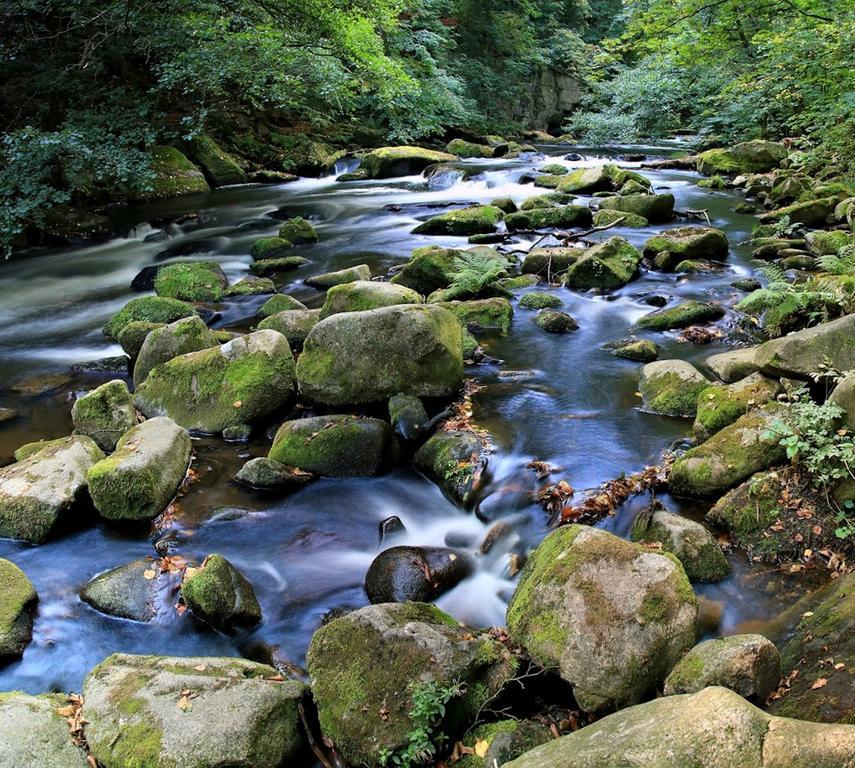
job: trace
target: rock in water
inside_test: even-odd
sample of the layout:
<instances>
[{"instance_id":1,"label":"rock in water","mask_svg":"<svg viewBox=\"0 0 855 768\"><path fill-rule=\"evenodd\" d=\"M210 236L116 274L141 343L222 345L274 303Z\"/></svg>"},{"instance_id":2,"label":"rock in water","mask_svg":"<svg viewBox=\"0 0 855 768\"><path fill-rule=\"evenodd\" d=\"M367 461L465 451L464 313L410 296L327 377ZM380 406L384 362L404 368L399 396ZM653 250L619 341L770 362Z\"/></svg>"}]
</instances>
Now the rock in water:
<instances>
[{"instance_id":1,"label":"rock in water","mask_svg":"<svg viewBox=\"0 0 855 768\"><path fill-rule=\"evenodd\" d=\"M137 388L145 379L150 371L159 365L181 355L219 346L216 336L198 316L181 319L162 327L153 329L146 335L138 354L133 371L134 384Z\"/></svg>"},{"instance_id":2,"label":"rock in water","mask_svg":"<svg viewBox=\"0 0 855 768\"><path fill-rule=\"evenodd\" d=\"M756 373L726 386L711 386L701 392L697 402L697 410L693 430L696 436L702 440L707 439L722 428L732 423L739 417L753 408L773 400L782 389L777 380Z\"/></svg>"},{"instance_id":3,"label":"rock in water","mask_svg":"<svg viewBox=\"0 0 855 768\"><path fill-rule=\"evenodd\" d=\"M114 339L118 339L122 330L131 322L162 323L169 323L181 318L195 315L196 311L189 305L179 300L155 296L144 296L132 299L118 312L112 316L103 329L104 334Z\"/></svg>"},{"instance_id":4,"label":"rock in water","mask_svg":"<svg viewBox=\"0 0 855 768\"><path fill-rule=\"evenodd\" d=\"M288 341L292 347L297 348L301 347L311 330L320 321L320 309L308 309L304 310L294 309L281 311L269 316L259 323L258 330L270 329L281 333Z\"/></svg>"},{"instance_id":5,"label":"rock in water","mask_svg":"<svg viewBox=\"0 0 855 768\"><path fill-rule=\"evenodd\" d=\"M694 644L697 601L682 567L673 556L647 550L604 531L580 525L563 526L546 537L529 558L507 611L508 631L513 642L523 645L538 664L556 672L571 685L577 702L586 711L601 711L638 702L653 692L684 653Z\"/></svg>"},{"instance_id":6,"label":"rock in water","mask_svg":"<svg viewBox=\"0 0 855 768\"><path fill-rule=\"evenodd\" d=\"M674 668L665 681L664 692L666 696L687 693L694 693L710 686L721 686L732 690L762 706L770 694L777 689L781 674L780 656L774 644L762 635L735 635L706 641L693 647Z\"/></svg>"},{"instance_id":7,"label":"rock in water","mask_svg":"<svg viewBox=\"0 0 855 768\"><path fill-rule=\"evenodd\" d=\"M101 385L75 401L71 414L75 429L75 434L84 435L92 438L102 451L111 452L122 435L137 423L137 418L134 409L132 397L124 381L116 379Z\"/></svg>"},{"instance_id":8,"label":"rock in water","mask_svg":"<svg viewBox=\"0 0 855 768\"><path fill-rule=\"evenodd\" d=\"M141 559L118 566L96 576L85 585L79 595L87 603L100 612L110 615L147 623L156 617L159 586L157 578L150 574L157 569L157 565L148 559Z\"/></svg>"},{"instance_id":9,"label":"rock in water","mask_svg":"<svg viewBox=\"0 0 855 768\"><path fill-rule=\"evenodd\" d=\"M33 696L20 692L0 693L0 760L4 766L24 768L90 768L85 750L72 742L67 719L56 711L69 707L66 696L49 694Z\"/></svg>"},{"instance_id":10,"label":"rock in water","mask_svg":"<svg viewBox=\"0 0 855 768\"><path fill-rule=\"evenodd\" d=\"M717 229L706 227L681 227L665 231L648 239L643 246L643 256L653 261L658 270L673 271L677 264L684 260L709 259L719 261L726 260L728 252L728 242L724 233Z\"/></svg>"},{"instance_id":11,"label":"rock in water","mask_svg":"<svg viewBox=\"0 0 855 768\"><path fill-rule=\"evenodd\" d=\"M586 250L583 254L567 271L564 282L568 287L581 290L592 289L613 290L628 284L636 275L642 256L637 249L621 237L613 237Z\"/></svg>"},{"instance_id":12,"label":"rock in water","mask_svg":"<svg viewBox=\"0 0 855 768\"><path fill-rule=\"evenodd\" d=\"M647 768L783 768L851 768L855 745L855 727L848 725L820 725L770 716L746 701L735 692L719 687L709 687L697 693L663 698L616 712L574 733L535 748L514 761L505 764L504 768L616 768L626 766L643 766Z\"/></svg>"},{"instance_id":13,"label":"rock in water","mask_svg":"<svg viewBox=\"0 0 855 768\"><path fill-rule=\"evenodd\" d=\"M411 716L414 699L420 691L460 691L448 700L441 730L451 741L470 725L483 703L496 694L515 672L517 662L508 651L489 636L459 626L452 618L433 606L419 603L394 603L364 607L331 621L314 633L306 656L322 732L351 765L377 765L379 752L405 749L416 724Z\"/></svg>"},{"instance_id":14,"label":"rock in water","mask_svg":"<svg viewBox=\"0 0 855 768\"><path fill-rule=\"evenodd\" d=\"M289 466L265 457L257 457L246 462L234 477L235 481L248 487L260 490L272 490L297 487L310 481L316 477L313 473Z\"/></svg>"},{"instance_id":15,"label":"rock in water","mask_svg":"<svg viewBox=\"0 0 855 768\"><path fill-rule=\"evenodd\" d=\"M363 157L360 168L365 170L369 178L387 178L410 175L423 172L428 166L440 163L450 162L457 159L454 155L414 146L381 147L370 152Z\"/></svg>"},{"instance_id":16,"label":"rock in water","mask_svg":"<svg viewBox=\"0 0 855 768\"><path fill-rule=\"evenodd\" d=\"M724 308L716 304L689 300L673 306L655 311L640 318L637 323L638 328L657 331L662 331L685 328L691 325L711 322L722 318L725 314Z\"/></svg>"},{"instance_id":17,"label":"rock in water","mask_svg":"<svg viewBox=\"0 0 855 768\"><path fill-rule=\"evenodd\" d=\"M92 754L101 765L119 768L177 767L216 768L223 766L245 766L255 768L275 768L294 764L303 746L298 707L305 687L297 681L282 681L275 668L237 658L136 656L116 653L97 666L85 680L83 717L88 721L86 736Z\"/></svg>"},{"instance_id":18,"label":"rock in water","mask_svg":"<svg viewBox=\"0 0 855 768\"><path fill-rule=\"evenodd\" d=\"M651 223L661 223L672 219L675 200L673 195L669 194L650 195L646 194L632 194L623 196L604 197L600 201L601 209L620 211L641 216Z\"/></svg>"},{"instance_id":19,"label":"rock in water","mask_svg":"<svg viewBox=\"0 0 855 768\"><path fill-rule=\"evenodd\" d=\"M96 508L102 517L113 520L141 520L152 519L163 511L174 496L186 473L191 457L191 443L188 433L169 418L157 417L148 420L128 431L119 442L114 453L91 467L88 473L89 490Z\"/></svg>"},{"instance_id":20,"label":"rock in water","mask_svg":"<svg viewBox=\"0 0 855 768\"><path fill-rule=\"evenodd\" d=\"M0 662L21 655L31 640L33 623L38 597L34 587L22 570L9 560L0 559L0 589L2 596L0 603Z\"/></svg>"},{"instance_id":21,"label":"rock in water","mask_svg":"<svg viewBox=\"0 0 855 768\"><path fill-rule=\"evenodd\" d=\"M662 360L649 363L643 367L639 384L645 410L658 414L680 417L691 417L695 415L700 394L710 386L710 382L690 363L682 360Z\"/></svg>"},{"instance_id":22,"label":"rock in water","mask_svg":"<svg viewBox=\"0 0 855 768\"><path fill-rule=\"evenodd\" d=\"M316 324L307 338L297 364L297 376L301 393L307 398L330 405L353 404L384 400L399 393L425 397L445 397L453 395L459 388L463 374L462 325L448 310L432 305L419 306L395 306L367 311L334 315Z\"/></svg>"},{"instance_id":23,"label":"rock in water","mask_svg":"<svg viewBox=\"0 0 855 768\"><path fill-rule=\"evenodd\" d=\"M188 572L181 587L182 598L194 614L216 628L225 632L237 626L251 626L261 621L261 610L251 583L226 559L218 554L210 554L199 568Z\"/></svg>"},{"instance_id":24,"label":"rock in water","mask_svg":"<svg viewBox=\"0 0 855 768\"><path fill-rule=\"evenodd\" d=\"M182 355L154 368L137 390L134 400L137 407L148 417L168 415L184 428L207 433L217 433L229 426L256 421L272 414L290 400L295 390L294 359L287 339L274 330L260 330L245 336L240 336L218 347Z\"/></svg>"},{"instance_id":25,"label":"rock in water","mask_svg":"<svg viewBox=\"0 0 855 768\"><path fill-rule=\"evenodd\" d=\"M423 298L415 291L403 286L366 280L360 280L334 286L329 289L326 295L326 300L320 312L320 318L323 319L331 315L344 312L365 311L382 307L406 304L423 304Z\"/></svg>"},{"instance_id":26,"label":"rock in water","mask_svg":"<svg viewBox=\"0 0 855 768\"><path fill-rule=\"evenodd\" d=\"M388 424L382 420L345 415L331 415L288 421L282 424L275 436L268 457L283 464L327 476L359 476L376 474L386 468L395 453L394 437Z\"/></svg>"},{"instance_id":27,"label":"rock in water","mask_svg":"<svg viewBox=\"0 0 855 768\"><path fill-rule=\"evenodd\" d=\"M18 539L39 545L63 524L70 521L75 503L84 498L87 485L87 472L95 463L104 458L104 454L90 437L76 436L55 441L23 460L0 470L0 537Z\"/></svg>"},{"instance_id":28,"label":"rock in water","mask_svg":"<svg viewBox=\"0 0 855 768\"><path fill-rule=\"evenodd\" d=\"M339 270L310 277L304 281L306 285L322 289L327 289L337 285L345 284L357 281L370 281L371 277L370 268L365 264L358 265Z\"/></svg>"},{"instance_id":29,"label":"rock in water","mask_svg":"<svg viewBox=\"0 0 855 768\"><path fill-rule=\"evenodd\" d=\"M471 432L461 430L449 431L441 430L432 436L417 452L414 458L416 467L438 485L448 497L460 504L467 505L480 487L483 474L487 464L487 448L479 436Z\"/></svg>"},{"instance_id":30,"label":"rock in water","mask_svg":"<svg viewBox=\"0 0 855 768\"><path fill-rule=\"evenodd\" d=\"M474 571L474 562L467 553L441 547L396 546L383 551L374 559L365 577L365 589L371 603L381 603L415 601L420 602L432 602L443 593L454 587Z\"/></svg>"},{"instance_id":31,"label":"rock in water","mask_svg":"<svg viewBox=\"0 0 855 768\"><path fill-rule=\"evenodd\" d=\"M396 433L405 440L413 440L419 436L429 421L429 417L421 400L411 395L397 394L390 398L388 406L391 425Z\"/></svg>"}]
</instances>

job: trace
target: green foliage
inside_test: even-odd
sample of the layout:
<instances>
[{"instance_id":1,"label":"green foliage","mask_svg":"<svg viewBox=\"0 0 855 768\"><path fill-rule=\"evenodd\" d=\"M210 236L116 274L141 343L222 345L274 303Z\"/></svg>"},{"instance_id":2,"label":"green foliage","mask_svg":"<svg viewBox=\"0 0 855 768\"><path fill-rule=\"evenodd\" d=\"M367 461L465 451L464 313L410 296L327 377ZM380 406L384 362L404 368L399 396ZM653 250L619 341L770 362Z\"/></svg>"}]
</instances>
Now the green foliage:
<instances>
[{"instance_id":1,"label":"green foliage","mask_svg":"<svg viewBox=\"0 0 855 768\"><path fill-rule=\"evenodd\" d=\"M475 251L473 252L463 252L454 258L450 286L444 293L445 300L463 297L475 297L484 293L493 287L498 280L507 274L505 267L500 260L487 254Z\"/></svg>"},{"instance_id":2,"label":"green foliage","mask_svg":"<svg viewBox=\"0 0 855 768\"><path fill-rule=\"evenodd\" d=\"M849 276L855 277L855 248L849 247L845 247L836 254L821 256L817 258L817 264L822 271L832 275Z\"/></svg>"},{"instance_id":3,"label":"green foliage","mask_svg":"<svg viewBox=\"0 0 855 768\"><path fill-rule=\"evenodd\" d=\"M434 682L414 684L411 688L412 696L412 710L408 713L414 727L407 735L408 746L396 752L386 749L381 750L379 757L380 766L392 765L405 768L432 763L440 747L447 741L447 736L439 729L445 716L447 703L464 692L464 686L459 683L444 685Z\"/></svg>"}]
</instances>

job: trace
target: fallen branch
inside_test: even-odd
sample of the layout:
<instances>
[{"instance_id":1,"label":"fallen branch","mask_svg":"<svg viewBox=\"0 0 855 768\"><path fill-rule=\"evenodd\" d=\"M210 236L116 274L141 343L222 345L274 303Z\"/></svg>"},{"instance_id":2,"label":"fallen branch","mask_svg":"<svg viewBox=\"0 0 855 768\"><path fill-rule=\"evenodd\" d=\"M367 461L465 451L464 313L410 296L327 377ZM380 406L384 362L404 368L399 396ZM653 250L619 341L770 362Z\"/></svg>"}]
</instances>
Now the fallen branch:
<instances>
[{"instance_id":1,"label":"fallen branch","mask_svg":"<svg viewBox=\"0 0 855 768\"><path fill-rule=\"evenodd\" d=\"M626 217L623 216L608 224L594 227L588 230L577 233L563 233L562 238L565 242L574 240L578 240L594 233L607 230L618 225L624 221Z\"/></svg>"},{"instance_id":2,"label":"fallen branch","mask_svg":"<svg viewBox=\"0 0 855 768\"><path fill-rule=\"evenodd\" d=\"M711 221L709 217L707 209L701 209L697 210L691 209L686 209L685 214L688 217L704 218L709 226L711 226Z\"/></svg>"}]
</instances>

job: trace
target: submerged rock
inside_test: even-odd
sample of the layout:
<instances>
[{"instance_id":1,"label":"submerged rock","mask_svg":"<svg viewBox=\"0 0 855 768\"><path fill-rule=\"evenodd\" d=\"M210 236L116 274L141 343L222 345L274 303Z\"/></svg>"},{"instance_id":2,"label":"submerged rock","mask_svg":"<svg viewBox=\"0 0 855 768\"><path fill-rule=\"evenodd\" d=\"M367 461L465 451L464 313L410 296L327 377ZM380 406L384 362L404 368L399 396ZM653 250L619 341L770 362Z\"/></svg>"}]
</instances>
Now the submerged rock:
<instances>
[{"instance_id":1,"label":"submerged rock","mask_svg":"<svg viewBox=\"0 0 855 768\"><path fill-rule=\"evenodd\" d=\"M440 547L397 546L384 550L372 561L365 578L365 589L370 602L374 604L413 601L426 603L435 601L440 595L451 589L472 573L475 567L473 559L466 552Z\"/></svg>"},{"instance_id":2,"label":"submerged rock","mask_svg":"<svg viewBox=\"0 0 855 768\"><path fill-rule=\"evenodd\" d=\"M684 653L694 644L697 601L682 567L674 556L650 551L598 529L580 525L563 526L547 536L529 558L507 611L508 631L513 642L523 645L538 664L556 672L572 686L576 701L586 711L601 711L638 702L653 692Z\"/></svg>"},{"instance_id":3,"label":"submerged rock","mask_svg":"<svg viewBox=\"0 0 855 768\"><path fill-rule=\"evenodd\" d=\"M478 435L467 431L441 431L432 436L415 454L414 461L417 468L438 485L449 498L466 507L480 487L483 474L487 465L487 449Z\"/></svg>"},{"instance_id":4,"label":"submerged rock","mask_svg":"<svg viewBox=\"0 0 855 768\"><path fill-rule=\"evenodd\" d=\"M134 384L137 388L155 367L181 355L220 346L216 336L199 317L193 316L153 329L147 334L138 354L133 371Z\"/></svg>"},{"instance_id":5,"label":"submerged rock","mask_svg":"<svg viewBox=\"0 0 855 768\"><path fill-rule=\"evenodd\" d=\"M148 559L140 559L116 567L94 577L82 589L80 595L83 600L97 610L108 615L147 623L156 617L158 608L158 595L160 586L154 573L159 569L159 565Z\"/></svg>"},{"instance_id":6,"label":"submerged rock","mask_svg":"<svg viewBox=\"0 0 855 768\"><path fill-rule=\"evenodd\" d=\"M483 704L498 693L515 671L517 663L503 645L484 634L460 627L452 618L433 606L419 603L391 603L363 608L331 621L314 633L306 656L322 732L350 764L377 765L380 752L396 752L410 744L410 734L417 725L412 714L418 692L452 691L439 732L451 741L458 736L473 722Z\"/></svg>"},{"instance_id":7,"label":"submerged rock","mask_svg":"<svg viewBox=\"0 0 855 768\"><path fill-rule=\"evenodd\" d=\"M415 291L403 286L371 281L360 280L331 287L327 292L325 302L320 311L320 320L331 315L346 312L366 311L383 307L407 304L421 304L425 300Z\"/></svg>"},{"instance_id":8,"label":"submerged rock","mask_svg":"<svg viewBox=\"0 0 855 768\"><path fill-rule=\"evenodd\" d=\"M113 454L90 467L87 478L93 502L101 517L112 520L144 520L154 518L166 508L183 480L190 462L191 442L186 430L180 427L171 419L157 416L132 428L119 441Z\"/></svg>"},{"instance_id":9,"label":"submerged rock","mask_svg":"<svg viewBox=\"0 0 855 768\"><path fill-rule=\"evenodd\" d=\"M121 436L138 421L134 410L132 396L123 380L112 380L100 386L77 399L73 405L71 414L75 429L75 434L90 436L103 451L111 452Z\"/></svg>"},{"instance_id":10,"label":"submerged rock","mask_svg":"<svg viewBox=\"0 0 855 768\"><path fill-rule=\"evenodd\" d=\"M212 554L205 558L199 569L188 569L181 587L181 594L186 604L195 615L219 630L226 631L239 626L251 626L261 621L262 613L251 583L226 559L218 554Z\"/></svg>"},{"instance_id":11,"label":"submerged rock","mask_svg":"<svg viewBox=\"0 0 855 768\"><path fill-rule=\"evenodd\" d=\"M159 766L193 766L199 768L216 768L227 765L269 768L295 764L304 745L298 708L305 686L293 680L284 681L275 668L237 658L136 656L115 653L95 668L85 680L83 717L87 720L86 734L89 748L100 764L120 768Z\"/></svg>"},{"instance_id":12,"label":"submerged rock","mask_svg":"<svg viewBox=\"0 0 855 768\"><path fill-rule=\"evenodd\" d=\"M40 544L63 525L74 521L75 504L86 499L87 473L95 463L104 458L104 454L91 438L84 436L74 436L54 441L17 463L0 469L0 537L24 540L32 544Z\"/></svg>"},{"instance_id":13,"label":"submerged rock","mask_svg":"<svg viewBox=\"0 0 855 768\"><path fill-rule=\"evenodd\" d=\"M644 409L657 414L681 417L691 417L695 415L700 394L710 386L710 382L690 363L682 360L662 360L649 363L643 367L639 384L639 390L642 396Z\"/></svg>"},{"instance_id":14,"label":"submerged rock","mask_svg":"<svg viewBox=\"0 0 855 768\"><path fill-rule=\"evenodd\" d=\"M0 663L21 655L32 639L32 629L38 598L35 588L22 570L9 560L0 559L0 615Z\"/></svg>"}]
</instances>

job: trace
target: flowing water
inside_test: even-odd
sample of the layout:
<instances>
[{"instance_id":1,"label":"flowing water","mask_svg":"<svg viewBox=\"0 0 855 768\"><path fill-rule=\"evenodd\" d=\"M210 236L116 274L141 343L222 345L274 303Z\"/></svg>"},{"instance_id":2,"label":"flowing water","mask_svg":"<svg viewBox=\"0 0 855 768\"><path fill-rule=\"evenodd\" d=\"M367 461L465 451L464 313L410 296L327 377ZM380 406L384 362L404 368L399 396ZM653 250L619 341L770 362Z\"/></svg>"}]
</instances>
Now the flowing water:
<instances>
[{"instance_id":1,"label":"flowing water","mask_svg":"<svg viewBox=\"0 0 855 768\"><path fill-rule=\"evenodd\" d=\"M715 299L730 306L739 296L729 283L752 270L744 245L754 219L733 213L735 195L697 188L697 174L679 171L644 171L658 191L671 190L680 209L708 209L712 225L726 231L732 247L727 269L720 274L679 275L648 272L608 297L556 289L581 329L568 335L545 334L534 323L535 312L517 307L509 336L487 336L482 343L493 360L468 371L486 386L475 399L475 418L494 438L489 483L473 513L450 504L435 486L408 467L374 478L318 480L287 496L262 496L233 485L230 478L247 458L266 454L273 429L240 446L212 438L194 438L196 479L165 530L121 530L96 522L39 548L0 540L0 556L17 562L34 583L41 596L33 640L21 660L0 668L0 690L79 690L87 671L111 652L244 655L302 664L309 638L329 609L364 605L363 576L379 548L378 523L397 514L407 528L393 543L470 545L474 552L495 520L509 521L515 532L479 559L478 571L438 601L440 606L470 625L503 624L505 605L514 585L508 571L509 553L533 546L548 530L548 517L529 494L540 485L526 464L536 458L557 466L578 492L658 461L661 452L688 433L691 422L642 413L636 393L640 365L611 356L602 344L626 336L635 319L651 310L644 296ZM474 173L463 180L453 173L428 183L421 177L340 183L334 175L277 186L242 186L128 210L129 235L92 247L58 250L4 264L0 270L0 404L20 410L19 418L0 425L0 456L8 456L25 441L68 435L73 397L112 376L69 371L70 365L122 353L100 333L104 322L132 296L130 281L143 267L168 260L215 259L233 282L248 273L253 239L275 233L281 220L297 214L313 220L320 242L295 249L313 262L298 273L288 273L279 289L317 307L324 295L302 284L305 276L365 262L376 276L405 261L414 247L431 244L465 246L465 238L414 236L413 226L451 203L486 202L506 195L518 202L543 191L518 182L521 176L544 162L541 154L517 160L463 161L458 166ZM93 575L136 558L155 555L154 540L168 537L172 553L197 562L210 552L221 552L253 581L265 619L253 632L226 636L200 626L190 615L173 613L147 625L104 616L79 600L78 591ZM774 618L799 589L780 573L754 567L732 553L733 576L718 585L698 585L697 592L722 605L721 633ZM213 326L248 330L266 296L234 300L220 307ZM662 358L679 357L697 362L722 347L679 343L674 335L657 335ZM602 163L607 151L579 147L583 161L562 160L569 147L543 147L543 153L571 168ZM634 514L648 499L639 496L602 525L626 536ZM638 246L661 226L637 230L614 228L593 237L623 236ZM665 499L670 508L699 519L704 510ZM668 146L632 148L654 158L673 151ZM512 246L525 252L532 240ZM341 163L337 174L354 165Z\"/></svg>"}]
</instances>

